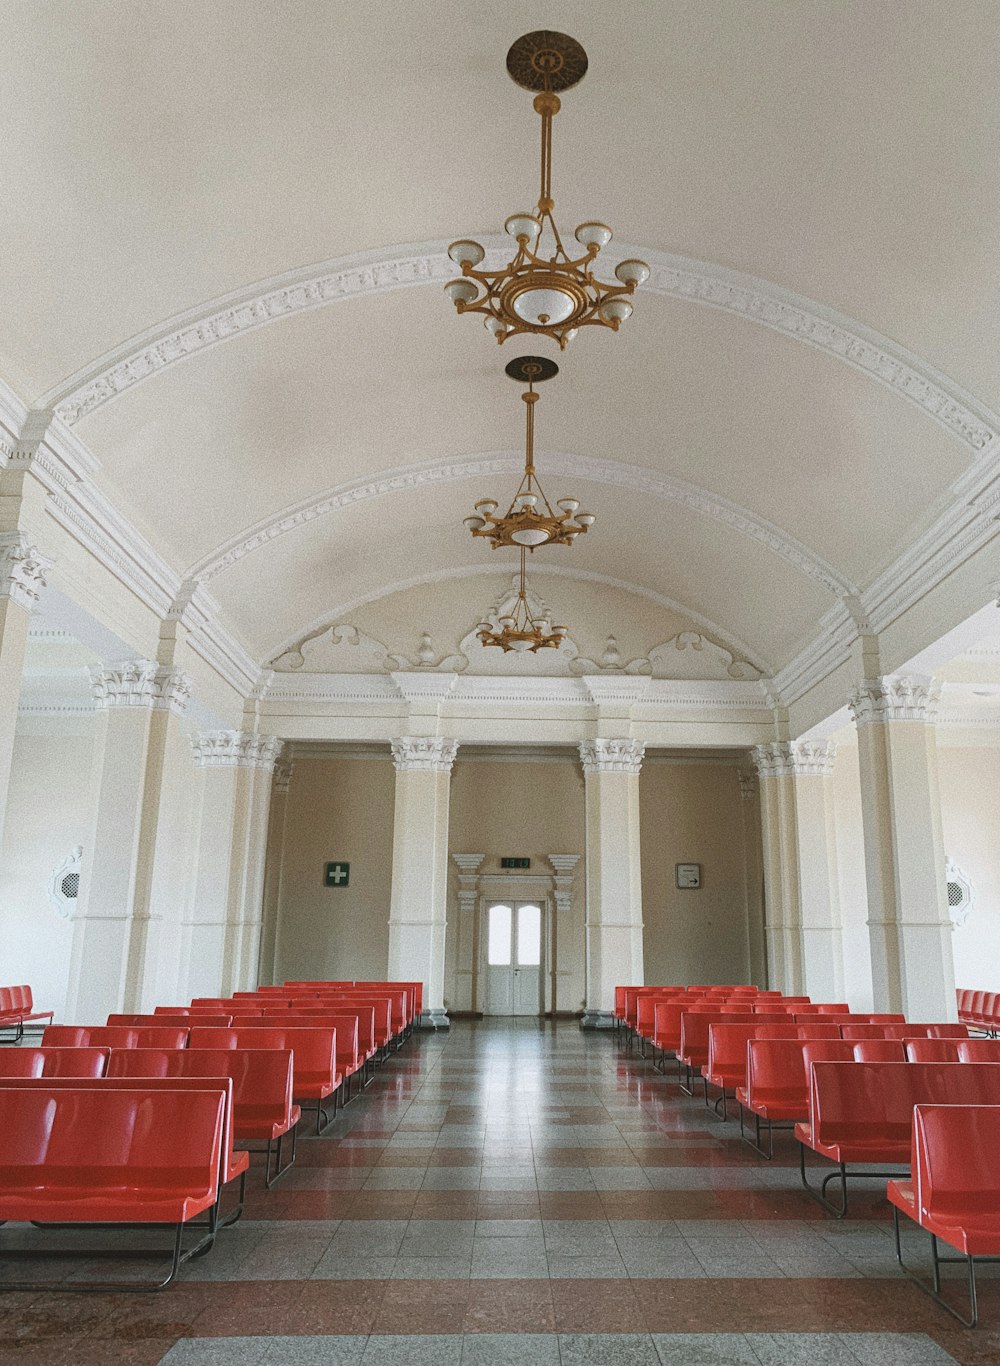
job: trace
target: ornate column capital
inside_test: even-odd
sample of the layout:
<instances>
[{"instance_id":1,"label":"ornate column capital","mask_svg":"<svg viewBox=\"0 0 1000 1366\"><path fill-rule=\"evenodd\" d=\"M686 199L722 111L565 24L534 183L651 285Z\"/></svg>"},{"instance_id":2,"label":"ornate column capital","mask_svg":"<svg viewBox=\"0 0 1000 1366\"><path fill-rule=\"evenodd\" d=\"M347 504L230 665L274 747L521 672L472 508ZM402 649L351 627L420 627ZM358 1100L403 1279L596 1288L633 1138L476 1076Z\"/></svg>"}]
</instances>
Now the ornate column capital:
<instances>
[{"instance_id":1,"label":"ornate column capital","mask_svg":"<svg viewBox=\"0 0 1000 1366\"><path fill-rule=\"evenodd\" d=\"M598 738L580 742L579 751L585 775L589 776L606 773L622 773L636 775L640 772L645 746L643 741L631 738Z\"/></svg>"},{"instance_id":2,"label":"ornate column capital","mask_svg":"<svg viewBox=\"0 0 1000 1366\"><path fill-rule=\"evenodd\" d=\"M571 910L576 866L580 860L580 854L548 854L547 858L555 871L554 884L554 899L557 913Z\"/></svg>"},{"instance_id":3,"label":"ornate column capital","mask_svg":"<svg viewBox=\"0 0 1000 1366\"><path fill-rule=\"evenodd\" d=\"M37 606L42 592L47 586L46 576L54 562L43 554L20 532L0 533L0 597L8 598L29 613Z\"/></svg>"},{"instance_id":4,"label":"ornate column capital","mask_svg":"<svg viewBox=\"0 0 1000 1366\"><path fill-rule=\"evenodd\" d=\"M283 747L283 741L276 737L234 730L216 730L194 733L191 738L195 761L198 766L207 768L234 767L273 769Z\"/></svg>"},{"instance_id":5,"label":"ornate column capital","mask_svg":"<svg viewBox=\"0 0 1000 1366\"><path fill-rule=\"evenodd\" d=\"M485 854L469 854L453 853L452 859L459 871L460 878L474 877L485 858Z\"/></svg>"},{"instance_id":6,"label":"ornate column capital","mask_svg":"<svg viewBox=\"0 0 1000 1366\"><path fill-rule=\"evenodd\" d=\"M91 671L93 691L96 707L100 710L123 707L169 710L182 715L191 695L193 685L189 676L177 667L160 665L155 660L135 659L94 667Z\"/></svg>"},{"instance_id":7,"label":"ornate column capital","mask_svg":"<svg viewBox=\"0 0 1000 1366\"><path fill-rule=\"evenodd\" d=\"M856 725L906 721L933 724L941 696L941 683L926 677L912 677L892 675L865 681L852 689L848 697L848 705Z\"/></svg>"},{"instance_id":8,"label":"ornate column capital","mask_svg":"<svg viewBox=\"0 0 1000 1366\"><path fill-rule=\"evenodd\" d=\"M458 750L458 741L438 736L425 737L403 736L391 740L391 749L394 766L397 772L435 772L450 773Z\"/></svg>"},{"instance_id":9,"label":"ornate column capital","mask_svg":"<svg viewBox=\"0 0 1000 1366\"><path fill-rule=\"evenodd\" d=\"M778 741L754 747L751 754L760 779L775 777L829 776L833 770L836 748L833 742L799 741ZM744 790L744 797L751 795Z\"/></svg>"}]
</instances>

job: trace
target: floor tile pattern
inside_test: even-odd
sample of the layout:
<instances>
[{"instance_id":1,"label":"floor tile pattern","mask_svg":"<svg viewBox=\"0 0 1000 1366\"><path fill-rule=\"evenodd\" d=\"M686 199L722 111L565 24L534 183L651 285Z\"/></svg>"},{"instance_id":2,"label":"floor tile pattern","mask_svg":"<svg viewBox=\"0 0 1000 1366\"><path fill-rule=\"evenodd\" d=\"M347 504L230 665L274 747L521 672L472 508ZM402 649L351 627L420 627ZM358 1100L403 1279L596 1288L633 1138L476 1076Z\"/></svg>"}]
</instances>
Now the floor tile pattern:
<instances>
[{"instance_id":1,"label":"floor tile pattern","mask_svg":"<svg viewBox=\"0 0 1000 1366\"><path fill-rule=\"evenodd\" d=\"M1000 1359L1000 1281L984 1277L979 1330L965 1333L900 1274L895 1262L888 1209L876 1183L853 1196L849 1219L834 1222L800 1190L795 1143L780 1134L773 1162L764 1162L706 1107L604 1033L583 1035L575 1024L526 1021L456 1023L448 1034L415 1036L323 1137L300 1140L297 1166L268 1193L254 1171L246 1214L203 1261L188 1264L178 1285L160 1295L0 1294L0 1364L280 1366L646 1366L995 1366ZM24 1265L0 1258L0 1275L8 1281L26 1276ZM908 1257L920 1262L927 1251L916 1231L907 1237ZM7 1226L2 1241L38 1236ZM94 1265L78 1264L65 1274L86 1279Z\"/></svg>"}]
</instances>

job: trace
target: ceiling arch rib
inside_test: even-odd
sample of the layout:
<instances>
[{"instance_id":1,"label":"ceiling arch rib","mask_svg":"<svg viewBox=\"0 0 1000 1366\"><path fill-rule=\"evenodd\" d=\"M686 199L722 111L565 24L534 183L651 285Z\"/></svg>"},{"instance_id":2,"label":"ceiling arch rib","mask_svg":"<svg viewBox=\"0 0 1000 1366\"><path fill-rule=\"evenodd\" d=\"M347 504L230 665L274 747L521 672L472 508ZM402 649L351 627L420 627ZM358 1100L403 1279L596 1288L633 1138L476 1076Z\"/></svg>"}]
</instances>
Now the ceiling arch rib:
<instances>
[{"instance_id":1,"label":"ceiling arch rib","mask_svg":"<svg viewBox=\"0 0 1000 1366\"><path fill-rule=\"evenodd\" d=\"M689 606L646 586L595 571L547 564L543 575L579 582L600 584L636 596L688 619L754 666L767 678L772 676L775 666L740 637ZM311 635L374 603L416 587L471 577L496 576L496 564L476 564L446 569L397 581L371 592L345 600L271 645L263 657L265 661L273 661Z\"/></svg>"},{"instance_id":2,"label":"ceiling arch rib","mask_svg":"<svg viewBox=\"0 0 1000 1366\"><path fill-rule=\"evenodd\" d=\"M442 241L385 248L321 263L269 278L177 315L120 344L41 396L37 406L53 409L70 426L125 392L177 363L248 331L301 312L368 295L443 281L455 273ZM983 451L1000 435L1000 418L930 365L879 333L813 300L747 273L642 247L622 244L608 254L610 267L627 255L639 255L651 265L651 275L641 293L673 298L732 313L841 360L924 411L972 451ZM500 236L478 235L487 248L487 265L495 269L510 255L509 240Z\"/></svg>"},{"instance_id":3,"label":"ceiling arch rib","mask_svg":"<svg viewBox=\"0 0 1000 1366\"><path fill-rule=\"evenodd\" d=\"M812 550L780 528L732 501L687 481L635 466L567 453L545 453L545 469L554 475L583 479L681 504L700 516L715 520L770 549L837 598L854 599L860 590ZM187 578L207 583L243 559L266 547L276 538L292 532L320 518L369 500L430 485L519 471L523 464L523 453L502 452L442 463L421 463L394 470L374 478L351 481L288 508L220 546L188 571Z\"/></svg>"}]
</instances>

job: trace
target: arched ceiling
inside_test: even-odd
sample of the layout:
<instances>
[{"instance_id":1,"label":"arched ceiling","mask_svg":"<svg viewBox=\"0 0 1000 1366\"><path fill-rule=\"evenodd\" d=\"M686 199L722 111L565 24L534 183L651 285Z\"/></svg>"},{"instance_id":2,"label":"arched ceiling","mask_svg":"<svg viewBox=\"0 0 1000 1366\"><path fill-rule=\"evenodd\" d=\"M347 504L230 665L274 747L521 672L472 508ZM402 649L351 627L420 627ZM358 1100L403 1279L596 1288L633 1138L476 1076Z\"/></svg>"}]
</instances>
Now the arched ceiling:
<instances>
[{"instance_id":1,"label":"arched ceiling","mask_svg":"<svg viewBox=\"0 0 1000 1366\"><path fill-rule=\"evenodd\" d=\"M168 7L121 6L114 0L12 2L2 95L8 192L0 198L0 373L29 401L56 405L102 463L98 481L180 574L203 576L243 645L261 662L339 605L378 600L419 579L438 583L491 553L460 527L475 497L512 490L523 412L502 363L547 343L494 345L474 318L457 319L439 289L446 267L436 245L459 235L495 236L505 216L535 199L537 117L502 65L512 38L543 24L574 33L590 52L590 71L555 123L555 186L560 223L602 217L655 263L654 281L621 334L581 333L538 410L541 473L551 497L573 492L599 515L592 534L550 560L588 580L622 582L621 612L653 594L776 670L803 646L837 597L853 597L891 564L947 504L951 488L994 436L990 406L1000 406L1000 178L988 173L1000 145L1000 112L989 98L998 38L993 0L914 3L908 16L859 0L647 4L625 0L612 13L555 0L543 12L519 0L474 15L433 0L378 11L340 1L292 8L269 0L174 0ZM262 303L290 273L315 283L332 260L347 283L337 295L293 298L266 327ZM253 325L218 325L216 301L235 294Z\"/></svg>"}]
</instances>

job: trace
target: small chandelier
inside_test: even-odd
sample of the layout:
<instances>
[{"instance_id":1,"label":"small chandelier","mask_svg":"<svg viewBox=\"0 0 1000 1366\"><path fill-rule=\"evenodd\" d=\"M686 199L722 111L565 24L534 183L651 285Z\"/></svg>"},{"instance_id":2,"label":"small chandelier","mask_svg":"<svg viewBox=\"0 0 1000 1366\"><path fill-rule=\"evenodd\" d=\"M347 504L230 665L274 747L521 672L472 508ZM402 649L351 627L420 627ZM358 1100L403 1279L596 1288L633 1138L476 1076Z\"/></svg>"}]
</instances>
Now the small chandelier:
<instances>
[{"instance_id":1,"label":"small chandelier","mask_svg":"<svg viewBox=\"0 0 1000 1366\"><path fill-rule=\"evenodd\" d=\"M541 649L559 649L567 634L568 627L562 626L553 626L547 618L533 618L527 599L526 576L526 550L521 548L519 586L516 603L511 611L497 618L498 630L486 619L476 626L477 637L485 647L499 647L505 652L536 652Z\"/></svg>"},{"instance_id":2,"label":"small chandelier","mask_svg":"<svg viewBox=\"0 0 1000 1366\"><path fill-rule=\"evenodd\" d=\"M496 271L476 269L485 260L485 249L473 240L456 240L448 249L448 255L463 273L443 286L458 311L483 313L486 328L501 344L510 336L525 332L546 335L564 348L582 326L601 325L616 331L634 310L629 297L650 275L648 264L638 259L622 260L614 271L619 284L607 284L595 279L591 268L601 248L611 240L613 230L601 222L584 222L574 232L585 253L576 258L567 253L553 216L552 173L552 120L561 107L557 92L574 87L586 73L588 61L584 48L568 35L541 30L518 38L507 54L507 70L518 86L537 93L532 105L541 118L541 186L536 210L510 215L504 229L517 243L517 251L510 263ZM552 241L543 246L547 228Z\"/></svg>"},{"instance_id":3,"label":"small chandelier","mask_svg":"<svg viewBox=\"0 0 1000 1366\"><path fill-rule=\"evenodd\" d=\"M493 499L481 499L474 506L474 513L463 520L473 536L490 538L494 550L503 546L518 546L532 550L543 545L570 545L578 535L585 534L596 519L593 514L579 510L579 501L573 498L559 499L554 510L538 481L534 460L534 409L539 397L533 386L558 374L558 366L548 358L527 356L514 359L505 368L505 373L517 382L527 383L528 388L521 396L526 408L525 466L522 479L505 515L497 515L499 504Z\"/></svg>"}]
</instances>

